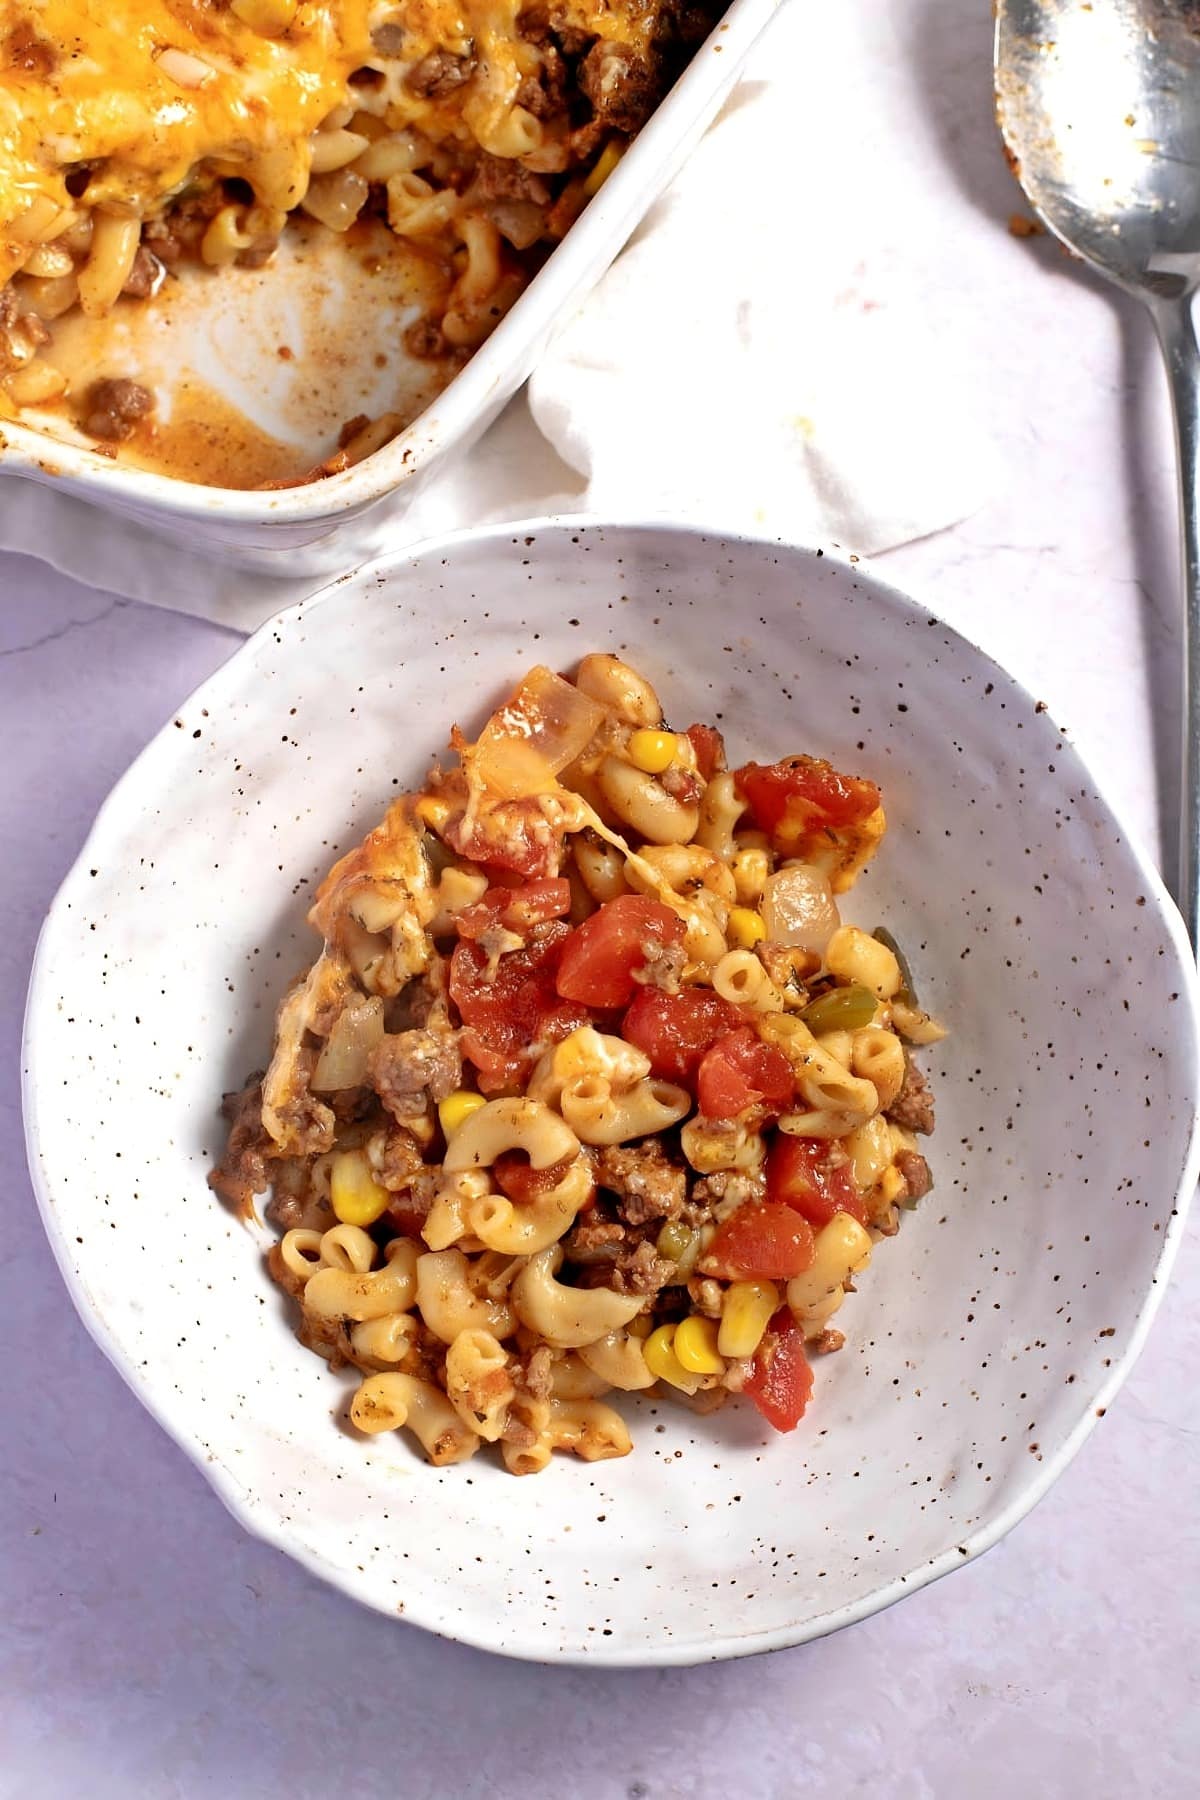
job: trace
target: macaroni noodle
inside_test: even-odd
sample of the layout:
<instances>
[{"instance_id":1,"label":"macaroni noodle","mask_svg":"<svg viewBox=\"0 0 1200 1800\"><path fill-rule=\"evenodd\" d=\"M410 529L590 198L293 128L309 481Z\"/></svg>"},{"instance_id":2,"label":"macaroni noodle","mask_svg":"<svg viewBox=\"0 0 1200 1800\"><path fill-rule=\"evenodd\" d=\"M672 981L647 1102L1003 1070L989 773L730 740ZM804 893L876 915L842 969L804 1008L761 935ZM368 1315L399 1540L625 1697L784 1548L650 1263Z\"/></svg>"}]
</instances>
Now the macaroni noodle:
<instances>
[{"instance_id":1,"label":"macaroni noodle","mask_svg":"<svg viewBox=\"0 0 1200 1800\"><path fill-rule=\"evenodd\" d=\"M212 1183L246 1212L273 1175L268 1215L281 1231L267 1268L297 1307L301 1340L331 1363L362 1371L350 1418L365 1433L407 1429L434 1463L460 1462L487 1441L516 1475L544 1471L556 1450L589 1459L627 1455L630 1433L603 1395L644 1392L707 1412L740 1393L779 1431L794 1428L813 1385L807 1356L835 1352L845 1340L832 1323L879 1238L893 1235L932 1180L917 1138L934 1126L930 1087L895 1029L898 1009L929 1040L943 1029L914 1000L910 972L888 939L839 922L829 892L878 847L884 814L875 784L804 756L730 769L714 728L669 729L651 683L616 656L598 653L581 662L575 682L534 667L471 743L455 732L456 765L433 770L321 884L310 914L324 948L281 1006L268 1074L230 1101L231 1141ZM335 180L354 150L354 118L327 123L317 180Z\"/></svg>"}]
</instances>

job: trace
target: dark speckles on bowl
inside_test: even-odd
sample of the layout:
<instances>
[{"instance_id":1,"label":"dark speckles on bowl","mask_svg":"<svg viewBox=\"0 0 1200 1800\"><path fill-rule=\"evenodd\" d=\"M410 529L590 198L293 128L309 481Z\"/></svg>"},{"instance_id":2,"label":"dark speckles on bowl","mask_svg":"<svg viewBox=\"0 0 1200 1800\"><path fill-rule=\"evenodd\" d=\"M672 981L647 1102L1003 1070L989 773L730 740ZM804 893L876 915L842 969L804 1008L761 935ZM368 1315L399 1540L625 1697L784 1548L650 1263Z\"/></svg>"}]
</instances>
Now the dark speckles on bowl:
<instances>
[{"instance_id":1,"label":"dark speckles on bowl","mask_svg":"<svg viewBox=\"0 0 1200 1800\"><path fill-rule=\"evenodd\" d=\"M694 1661L793 1643L864 1615L987 1547L1037 1499L1105 1408L1149 1321L1194 1179L1195 975L1177 917L1050 718L982 654L858 566L824 554L676 529L537 524L462 535L352 578L274 622L244 647L148 749L109 801L46 926L31 992L26 1087L31 1153L48 1229L76 1302L105 1351L245 1523L382 1612L514 1655L616 1662ZM851 898L850 917L894 931L954 1036L928 1059L939 1093L933 1191L876 1256L842 1313L847 1348L818 1364L815 1405L793 1436L769 1436L754 1413L733 1407L702 1421L663 1402L630 1401L634 1455L597 1466L557 1458L547 1474L520 1482L477 1459L467 1468L429 1469L399 1437L364 1441L340 1426L349 1385L296 1343L251 1233L232 1221L204 1186L220 1095L265 1058L273 1006L315 948L302 914L315 880L443 746L452 721L470 728L531 660L567 667L590 647L622 649L652 677L677 723L719 715L735 754L764 760L801 748L878 779L892 824L883 852Z\"/></svg>"}]
</instances>

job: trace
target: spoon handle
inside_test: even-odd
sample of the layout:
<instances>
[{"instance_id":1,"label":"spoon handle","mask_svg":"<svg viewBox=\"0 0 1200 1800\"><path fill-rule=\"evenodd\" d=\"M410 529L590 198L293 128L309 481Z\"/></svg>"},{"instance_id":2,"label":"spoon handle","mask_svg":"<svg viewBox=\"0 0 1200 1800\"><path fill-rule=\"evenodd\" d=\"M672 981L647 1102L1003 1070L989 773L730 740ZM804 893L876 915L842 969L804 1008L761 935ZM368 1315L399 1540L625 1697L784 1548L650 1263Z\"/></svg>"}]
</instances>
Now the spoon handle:
<instances>
[{"instance_id":1,"label":"spoon handle","mask_svg":"<svg viewBox=\"0 0 1200 1800\"><path fill-rule=\"evenodd\" d=\"M1174 297L1156 296L1149 301L1167 367L1177 436L1184 568L1182 757L1180 830L1177 899L1194 948L1200 946L1200 624L1200 358L1190 294Z\"/></svg>"}]
</instances>

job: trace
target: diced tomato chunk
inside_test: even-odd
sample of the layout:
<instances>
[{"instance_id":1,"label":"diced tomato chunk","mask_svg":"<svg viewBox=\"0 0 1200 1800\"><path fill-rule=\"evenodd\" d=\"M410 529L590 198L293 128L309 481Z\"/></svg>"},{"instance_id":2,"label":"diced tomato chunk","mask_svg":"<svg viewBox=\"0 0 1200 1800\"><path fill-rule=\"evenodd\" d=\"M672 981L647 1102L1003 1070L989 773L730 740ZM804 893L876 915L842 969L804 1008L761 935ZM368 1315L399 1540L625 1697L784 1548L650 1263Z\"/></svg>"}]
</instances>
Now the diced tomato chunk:
<instances>
[{"instance_id":1,"label":"diced tomato chunk","mask_svg":"<svg viewBox=\"0 0 1200 1800\"><path fill-rule=\"evenodd\" d=\"M686 733L695 754L699 774L707 782L713 778L714 774L726 767L725 745L722 735L716 728L707 724L697 723L690 726Z\"/></svg>"},{"instance_id":2,"label":"diced tomato chunk","mask_svg":"<svg viewBox=\"0 0 1200 1800\"><path fill-rule=\"evenodd\" d=\"M766 1171L768 1198L788 1205L804 1216L816 1230L821 1230L839 1211L848 1213L863 1225L866 1221L865 1207L855 1184L851 1165L843 1152L827 1140L788 1136L779 1132L768 1155Z\"/></svg>"},{"instance_id":3,"label":"diced tomato chunk","mask_svg":"<svg viewBox=\"0 0 1200 1800\"><path fill-rule=\"evenodd\" d=\"M786 1280L809 1269L815 1257L815 1240L811 1225L790 1207L773 1201L745 1202L718 1228L701 1265L704 1271L729 1280L757 1279Z\"/></svg>"},{"instance_id":4,"label":"diced tomato chunk","mask_svg":"<svg viewBox=\"0 0 1200 1800\"><path fill-rule=\"evenodd\" d=\"M738 1008L708 988L685 988L675 995L647 985L639 991L625 1015L621 1034L650 1058L653 1075L692 1086L703 1057L717 1039L741 1027L744 1017Z\"/></svg>"},{"instance_id":5,"label":"diced tomato chunk","mask_svg":"<svg viewBox=\"0 0 1200 1800\"><path fill-rule=\"evenodd\" d=\"M774 1315L754 1360L753 1370L743 1389L762 1415L778 1432L792 1431L805 1412L813 1387L813 1374L806 1355L803 1330L785 1306Z\"/></svg>"},{"instance_id":6,"label":"diced tomato chunk","mask_svg":"<svg viewBox=\"0 0 1200 1800\"><path fill-rule=\"evenodd\" d=\"M489 888L478 903L464 909L455 922L460 938L477 940L488 927L498 925L521 935L527 934L533 926L565 915L571 906L570 883L562 878L551 878L511 888L499 886Z\"/></svg>"},{"instance_id":7,"label":"diced tomato chunk","mask_svg":"<svg viewBox=\"0 0 1200 1800\"><path fill-rule=\"evenodd\" d=\"M551 1191L561 1183L571 1167L573 1158L567 1157L543 1169L536 1169L531 1166L526 1155L518 1151L506 1151L495 1159L491 1172L501 1192L516 1204L525 1204L535 1201ZM581 1210L592 1205L595 1195L595 1185L593 1182L591 1193L581 1204Z\"/></svg>"},{"instance_id":8,"label":"diced tomato chunk","mask_svg":"<svg viewBox=\"0 0 1200 1800\"><path fill-rule=\"evenodd\" d=\"M478 1070L480 1090L491 1094L525 1077L540 1051L590 1020L586 1008L561 998L554 983L570 930L559 921L541 926L540 935L523 948L502 954L491 969L489 957L476 942L460 941L452 955L449 991L463 1021L462 1051Z\"/></svg>"},{"instance_id":9,"label":"diced tomato chunk","mask_svg":"<svg viewBox=\"0 0 1200 1800\"><path fill-rule=\"evenodd\" d=\"M512 798L488 803L468 826L466 812L454 816L438 831L448 844L463 857L491 869L511 871L528 879L553 876L560 864L562 852L562 830L549 824L537 796Z\"/></svg>"},{"instance_id":10,"label":"diced tomato chunk","mask_svg":"<svg viewBox=\"0 0 1200 1800\"><path fill-rule=\"evenodd\" d=\"M662 903L641 895L627 894L605 904L571 933L564 947L557 974L557 991L563 998L606 1010L628 1005L637 989L636 975L646 965L648 950L656 946L682 944L686 929L678 915Z\"/></svg>"},{"instance_id":11,"label":"diced tomato chunk","mask_svg":"<svg viewBox=\"0 0 1200 1800\"><path fill-rule=\"evenodd\" d=\"M868 779L841 774L827 761L799 755L768 766L750 763L735 771L735 780L758 826L770 834L779 849L793 854L802 841L817 832L860 824L880 806L880 792L876 785Z\"/></svg>"},{"instance_id":12,"label":"diced tomato chunk","mask_svg":"<svg viewBox=\"0 0 1200 1800\"><path fill-rule=\"evenodd\" d=\"M427 1215L427 1207L418 1204L408 1192L397 1192L392 1196L387 1209L386 1218L398 1234L419 1240Z\"/></svg>"},{"instance_id":13,"label":"diced tomato chunk","mask_svg":"<svg viewBox=\"0 0 1200 1800\"><path fill-rule=\"evenodd\" d=\"M754 1105L761 1104L774 1111L786 1110L794 1097L794 1085L791 1066L778 1046L762 1042L751 1026L744 1025L717 1040L703 1057L698 1069L697 1088L699 1111L708 1118L732 1118Z\"/></svg>"}]
</instances>

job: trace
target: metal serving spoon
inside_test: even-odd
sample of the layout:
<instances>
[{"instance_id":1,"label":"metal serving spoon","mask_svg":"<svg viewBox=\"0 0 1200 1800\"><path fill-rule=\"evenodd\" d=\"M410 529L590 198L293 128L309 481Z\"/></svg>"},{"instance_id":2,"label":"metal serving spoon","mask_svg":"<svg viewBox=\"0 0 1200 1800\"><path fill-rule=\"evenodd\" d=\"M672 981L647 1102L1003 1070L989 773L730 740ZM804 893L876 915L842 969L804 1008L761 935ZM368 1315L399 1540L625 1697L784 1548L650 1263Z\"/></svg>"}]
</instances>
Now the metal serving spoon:
<instances>
[{"instance_id":1,"label":"metal serving spoon","mask_svg":"<svg viewBox=\"0 0 1200 1800\"><path fill-rule=\"evenodd\" d=\"M1018 178L1038 217L1089 266L1146 302L1166 358L1178 441L1185 592L1182 798L1178 898L1194 946L1200 943L1200 435L1200 357L1191 304L1200 278L1200 0L996 0L995 79L999 123Z\"/></svg>"}]
</instances>

